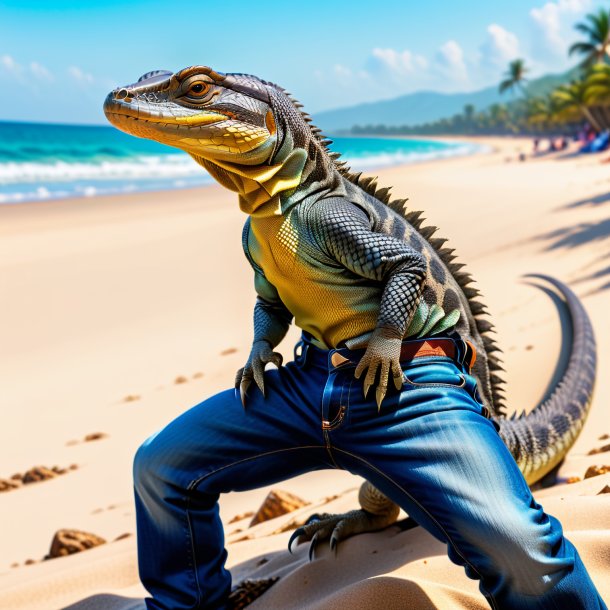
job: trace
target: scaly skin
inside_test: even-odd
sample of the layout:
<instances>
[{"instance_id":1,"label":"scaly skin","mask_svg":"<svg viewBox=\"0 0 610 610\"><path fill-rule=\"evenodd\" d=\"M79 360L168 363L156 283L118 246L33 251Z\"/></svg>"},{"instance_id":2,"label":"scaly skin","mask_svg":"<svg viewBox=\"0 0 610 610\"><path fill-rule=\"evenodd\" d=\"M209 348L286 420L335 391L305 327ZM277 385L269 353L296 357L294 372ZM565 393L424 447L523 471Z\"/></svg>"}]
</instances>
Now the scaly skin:
<instances>
[{"instance_id":1,"label":"scaly skin","mask_svg":"<svg viewBox=\"0 0 610 610\"><path fill-rule=\"evenodd\" d=\"M591 324L580 302L564 284L546 277L563 295L571 315L575 332L570 361L563 378L549 398L524 417L505 419L498 349L489 335L492 328L471 278L454 259L453 250L444 247L445 240L433 237L436 228L423 225L421 212L407 211L404 200L390 201L388 189L378 189L374 180L349 172L295 100L280 87L251 75L223 74L201 65L175 72L158 71L145 74L137 83L112 91L103 106L110 122L125 132L179 148L187 152L221 184L238 194L240 208L248 215L243 234L244 250L254 269L258 297L254 312L254 339L251 355L236 379L245 407L252 381L264 392L263 368L267 362L282 363L274 349L284 337L292 319L322 347L367 347L355 374L364 376L364 392L376 384L376 401L380 409L390 379L399 388L399 346L403 337L428 337L454 329L478 350L473 372L483 400L499 427L500 433L530 484L540 479L561 462L582 428L590 405L595 375L596 353ZM360 493L361 510L317 521L294 533L315 542L329 537L333 546L346 535L383 528L396 520L397 507L366 481Z\"/></svg>"}]
</instances>

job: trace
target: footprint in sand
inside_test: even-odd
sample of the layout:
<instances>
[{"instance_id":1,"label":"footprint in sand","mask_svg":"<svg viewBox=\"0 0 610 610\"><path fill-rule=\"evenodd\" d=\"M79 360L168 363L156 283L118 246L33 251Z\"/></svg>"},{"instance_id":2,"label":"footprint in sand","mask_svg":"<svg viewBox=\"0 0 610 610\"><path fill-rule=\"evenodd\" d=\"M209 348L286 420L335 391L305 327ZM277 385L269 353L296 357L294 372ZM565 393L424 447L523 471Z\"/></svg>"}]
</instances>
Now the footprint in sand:
<instances>
[{"instance_id":1,"label":"footprint in sand","mask_svg":"<svg viewBox=\"0 0 610 610\"><path fill-rule=\"evenodd\" d=\"M129 532L126 532L116 537L113 541L117 541L133 536L133 534Z\"/></svg>"},{"instance_id":2,"label":"footprint in sand","mask_svg":"<svg viewBox=\"0 0 610 610\"><path fill-rule=\"evenodd\" d=\"M9 479L0 479L0 492L11 491L30 484L54 478L60 475L66 474L70 470L78 468L77 464L73 464L66 468L61 468L55 465L51 468L44 466L36 466L31 468L22 474L18 473L13 474Z\"/></svg>"},{"instance_id":3,"label":"footprint in sand","mask_svg":"<svg viewBox=\"0 0 610 610\"><path fill-rule=\"evenodd\" d=\"M610 444L607 444L603 446L598 448L594 448L590 450L587 454L588 455L594 455L596 454L610 451Z\"/></svg>"},{"instance_id":4,"label":"footprint in sand","mask_svg":"<svg viewBox=\"0 0 610 610\"><path fill-rule=\"evenodd\" d=\"M91 433L85 436L82 442L88 442L101 439L108 437L108 434L101 432L94 432L96 433ZM66 446L73 446L79 444L81 441L74 439L72 439L66 442Z\"/></svg>"},{"instance_id":5,"label":"footprint in sand","mask_svg":"<svg viewBox=\"0 0 610 610\"><path fill-rule=\"evenodd\" d=\"M102 439L108 437L108 434L101 432L94 432L96 433L91 433L85 436L84 441L84 442L88 442Z\"/></svg>"}]
</instances>

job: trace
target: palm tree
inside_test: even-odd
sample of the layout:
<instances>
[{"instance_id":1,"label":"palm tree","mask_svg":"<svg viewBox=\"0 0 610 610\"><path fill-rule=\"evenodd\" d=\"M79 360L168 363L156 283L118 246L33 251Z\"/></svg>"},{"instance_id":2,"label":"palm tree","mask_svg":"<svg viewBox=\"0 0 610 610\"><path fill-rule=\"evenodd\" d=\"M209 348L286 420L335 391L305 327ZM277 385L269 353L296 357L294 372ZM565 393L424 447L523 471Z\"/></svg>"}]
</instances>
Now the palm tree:
<instances>
[{"instance_id":1,"label":"palm tree","mask_svg":"<svg viewBox=\"0 0 610 610\"><path fill-rule=\"evenodd\" d=\"M610 126L610 65L606 64L597 64L591 68L585 82L586 87L585 94L585 100L588 105L593 106L591 110L599 122L603 123L604 127Z\"/></svg>"},{"instance_id":2,"label":"palm tree","mask_svg":"<svg viewBox=\"0 0 610 610\"><path fill-rule=\"evenodd\" d=\"M562 85L555 90L552 95L557 106L557 118L567 121L576 121L583 117L588 121L595 130L601 131L602 127L591 112L590 105L587 96L587 85L582 81L574 81L568 85Z\"/></svg>"},{"instance_id":3,"label":"palm tree","mask_svg":"<svg viewBox=\"0 0 610 610\"><path fill-rule=\"evenodd\" d=\"M509 127L510 119L506 106L499 104L494 104L489 107L488 112L489 117L488 119L489 125L492 130L505 130Z\"/></svg>"},{"instance_id":4,"label":"palm tree","mask_svg":"<svg viewBox=\"0 0 610 610\"><path fill-rule=\"evenodd\" d=\"M557 122L560 110L560 106L557 99L553 94L542 97L531 98L528 102L524 109L524 116L527 124L531 126L536 126L544 129L549 128Z\"/></svg>"},{"instance_id":5,"label":"palm tree","mask_svg":"<svg viewBox=\"0 0 610 610\"><path fill-rule=\"evenodd\" d=\"M592 67L585 81L586 87L585 98L588 104L593 104L597 103L608 104L610 101L610 65L604 64L599 64Z\"/></svg>"},{"instance_id":6,"label":"palm tree","mask_svg":"<svg viewBox=\"0 0 610 610\"><path fill-rule=\"evenodd\" d=\"M501 94L508 90L512 91L517 88L522 94L525 94L525 90L524 85L527 80L525 77L525 73L529 71L526 67L524 59L515 59L509 63L508 71L504 75L504 80L502 80L499 86L499 91Z\"/></svg>"},{"instance_id":7,"label":"palm tree","mask_svg":"<svg viewBox=\"0 0 610 610\"><path fill-rule=\"evenodd\" d=\"M466 104L463 108L463 120L466 131L472 131L474 127L475 107L473 104Z\"/></svg>"},{"instance_id":8,"label":"palm tree","mask_svg":"<svg viewBox=\"0 0 610 610\"><path fill-rule=\"evenodd\" d=\"M579 23L574 27L588 38L587 41L573 43L569 49L569 55L578 54L584 56L582 63L582 67L588 67L592 65L606 61L610 53L610 12L604 9L600 9L597 14L588 14L585 22Z\"/></svg>"}]
</instances>

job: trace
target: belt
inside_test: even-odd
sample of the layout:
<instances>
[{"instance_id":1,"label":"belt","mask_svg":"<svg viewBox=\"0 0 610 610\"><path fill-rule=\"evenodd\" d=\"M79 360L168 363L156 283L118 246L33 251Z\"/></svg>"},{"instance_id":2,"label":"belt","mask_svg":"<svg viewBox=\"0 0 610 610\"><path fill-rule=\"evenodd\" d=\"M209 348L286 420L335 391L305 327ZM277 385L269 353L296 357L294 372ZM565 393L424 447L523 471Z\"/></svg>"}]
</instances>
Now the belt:
<instances>
[{"instance_id":1,"label":"belt","mask_svg":"<svg viewBox=\"0 0 610 610\"><path fill-rule=\"evenodd\" d=\"M401 362L407 362L419 358L444 356L456 361L457 351L454 340L446 338L430 339L408 340L402 342L400 358ZM476 361L476 348L468 341L463 341L465 348L463 361L470 370ZM331 364L336 368L351 361L340 352L345 351L340 349L332 354L331 359ZM360 350L353 350L353 352L360 352L364 353L365 349Z\"/></svg>"}]
</instances>

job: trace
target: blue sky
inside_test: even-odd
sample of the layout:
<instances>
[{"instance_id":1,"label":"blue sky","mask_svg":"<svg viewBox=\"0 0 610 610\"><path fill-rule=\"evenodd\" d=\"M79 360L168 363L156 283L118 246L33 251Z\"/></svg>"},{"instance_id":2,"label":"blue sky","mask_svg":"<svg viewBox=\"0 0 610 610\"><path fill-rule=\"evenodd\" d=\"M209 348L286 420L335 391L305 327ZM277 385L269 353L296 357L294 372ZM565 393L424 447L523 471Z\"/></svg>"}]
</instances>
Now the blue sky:
<instances>
[{"instance_id":1,"label":"blue sky","mask_svg":"<svg viewBox=\"0 0 610 610\"><path fill-rule=\"evenodd\" d=\"M567 58L567 48L577 35L572 28L586 13L605 5L594 0L505 0L369 1L249 1L212 2L184 0L38 0L0 0L0 119L84 123L104 123L101 107L105 94L116 86L132 82L151 69L177 70L192 64L207 64L221 71L249 72L281 84L302 101L310 112L391 97L418 90L468 91L497 83L511 58L525 57L533 76L565 70L576 62Z\"/></svg>"}]
</instances>

